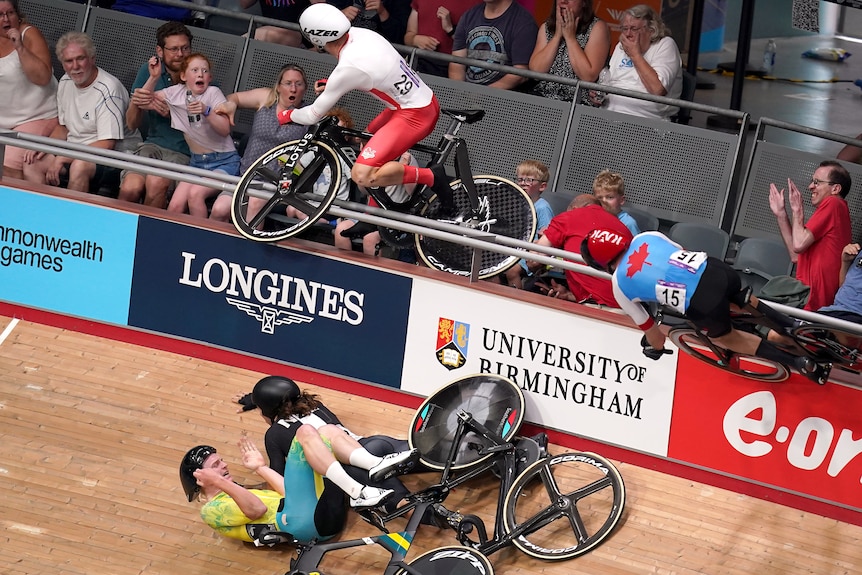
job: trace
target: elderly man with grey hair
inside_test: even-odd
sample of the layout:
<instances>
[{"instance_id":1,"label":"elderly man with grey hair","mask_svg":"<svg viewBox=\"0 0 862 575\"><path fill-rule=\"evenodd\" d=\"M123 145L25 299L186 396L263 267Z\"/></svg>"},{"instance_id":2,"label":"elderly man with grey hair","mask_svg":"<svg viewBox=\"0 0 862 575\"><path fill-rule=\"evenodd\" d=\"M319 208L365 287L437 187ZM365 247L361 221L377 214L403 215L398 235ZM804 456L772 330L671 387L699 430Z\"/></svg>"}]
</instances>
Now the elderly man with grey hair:
<instances>
[{"instance_id":1,"label":"elderly man with grey hair","mask_svg":"<svg viewBox=\"0 0 862 575\"><path fill-rule=\"evenodd\" d=\"M57 96L59 125L51 133L52 138L102 149L133 150L140 141L138 130L127 131L125 125L125 113L129 103L128 91L117 78L96 66L96 48L91 38L86 33L70 32L63 35L56 44L56 54L66 72L59 82ZM116 179L119 173L116 169L85 161L39 151L30 151L25 155L24 174L26 180L38 183L59 186L66 178L68 189L86 192L92 191L116 196L117 189L104 190L106 182L111 175Z\"/></svg>"}]
</instances>

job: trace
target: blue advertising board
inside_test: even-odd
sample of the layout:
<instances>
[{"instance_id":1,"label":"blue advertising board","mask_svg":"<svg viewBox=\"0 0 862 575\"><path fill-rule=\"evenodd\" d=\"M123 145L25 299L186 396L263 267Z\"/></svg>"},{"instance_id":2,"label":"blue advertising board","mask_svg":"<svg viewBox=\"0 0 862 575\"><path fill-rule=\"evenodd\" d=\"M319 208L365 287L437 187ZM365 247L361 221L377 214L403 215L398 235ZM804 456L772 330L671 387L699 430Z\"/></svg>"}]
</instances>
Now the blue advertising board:
<instances>
[{"instance_id":1,"label":"blue advertising board","mask_svg":"<svg viewBox=\"0 0 862 575\"><path fill-rule=\"evenodd\" d=\"M332 259L146 217L140 217L129 316L131 326L210 343L324 371L394 387L400 386L412 282L410 278L349 264Z\"/></svg>"},{"instance_id":2,"label":"blue advertising board","mask_svg":"<svg viewBox=\"0 0 862 575\"><path fill-rule=\"evenodd\" d=\"M3 199L0 215L0 299L38 308L122 325L126 324L132 273L137 215L54 197L30 193L0 186Z\"/></svg>"}]
</instances>

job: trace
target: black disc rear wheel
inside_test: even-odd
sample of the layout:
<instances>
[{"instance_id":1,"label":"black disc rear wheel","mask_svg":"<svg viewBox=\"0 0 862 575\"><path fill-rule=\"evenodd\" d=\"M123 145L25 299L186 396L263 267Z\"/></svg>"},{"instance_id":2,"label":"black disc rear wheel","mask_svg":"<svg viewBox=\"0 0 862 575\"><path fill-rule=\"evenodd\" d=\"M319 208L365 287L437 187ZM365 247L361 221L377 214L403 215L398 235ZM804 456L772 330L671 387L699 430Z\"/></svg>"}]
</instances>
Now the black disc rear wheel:
<instances>
[{"instance_id":1,"label":"black disc rear wheel","mask_svg":"<svg viewBox=\"0 0 862 575\"><path fill-rule=\"evenodd\" d=\"M521 389L508 379L491 374L477 374L464 377L448 384L429 396L417 411L411 424L409 439L410 447L419 449L422 462L431 469L444 469L452 447L458 425L458 411L469 412L474 419L507 441L517 433L523 419L524 399ZM452 466L452 470L461 469L485 460L492 455L481 455L478 449L491 445L484 437L468 431L460 444Z\"/></svg>"}]
</instances>

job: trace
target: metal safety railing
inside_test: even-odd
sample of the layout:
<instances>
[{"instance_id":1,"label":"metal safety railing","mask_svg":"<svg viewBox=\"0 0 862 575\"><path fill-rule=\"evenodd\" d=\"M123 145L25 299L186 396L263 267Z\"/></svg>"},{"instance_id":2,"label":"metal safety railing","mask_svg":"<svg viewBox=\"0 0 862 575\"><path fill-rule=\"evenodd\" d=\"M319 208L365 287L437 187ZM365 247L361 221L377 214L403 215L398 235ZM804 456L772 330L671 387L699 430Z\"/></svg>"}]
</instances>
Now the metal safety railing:
<instances>
[{"instance_id":1,"label":"metal safety railing","mask_svg":"<svg viewBox=\"0 0 862 575\"><path fill-rule=\"evenodd\" d=\"M385 210L353 202L339 200L328 212L337 217L349 218L375 225L415 233L480 250L492 251L506 255L530 259L546 265L594 277L610 279L608 274L584 265L581 255L559 249L546 247L478 230L468 229L422 217ZM99 149L54 139L7 131L0 131L0 147L11 145L27 149L61 154L71 158L207 186L223 191L233 191L239 181L238 177L136 156L128 153ZM775 303L768 302L770 306L792 317L825 325L862 336L862 325ZM475 282L479 271L474 269L470 279ZM122 209L123 202L118 201L117 208Z\"/></svg>"},{"instance_id":2,"label":"metal safety railing","mask_svg":"<svg viewBox=\"0 0 862 575\"><path fill-rule=\"evenodd\" d=\"M541 263L600 277L609 277L603 272L558 259L563 258L582 263L580 255L552 248L547 248L507 237L436 221L421 217L391 211L352 202L336 200L336 204L328 212L335 216L355 219L372 224L424 235L477 249L492 251L512 256L523 257L527 255ZM240 178L229 175L132 155L128 153L101 149L44 137L9 131L0 131L0 146L12 145L17 147L51 153L113 167L207 186L220 191L233 191ZM540 252L529 255L530 251Z\"/></svg>"}]
</instances>

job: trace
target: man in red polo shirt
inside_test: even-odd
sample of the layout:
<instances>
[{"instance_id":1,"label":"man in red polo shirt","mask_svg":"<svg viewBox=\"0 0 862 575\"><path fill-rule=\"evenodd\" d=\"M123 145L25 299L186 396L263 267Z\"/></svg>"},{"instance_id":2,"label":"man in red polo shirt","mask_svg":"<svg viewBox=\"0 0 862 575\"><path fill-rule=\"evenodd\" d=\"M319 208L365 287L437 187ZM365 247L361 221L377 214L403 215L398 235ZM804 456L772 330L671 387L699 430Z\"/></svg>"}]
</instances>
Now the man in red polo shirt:
<instances>
[{"instance_id":1,"label":"man in red polo shirt","mask_svg":"<svg viewBox=\"0 0 862 575\"><path fill-rule=\"evenodd\" d=\"M615 216L606 211L596 197L590 194L581 194L573 200L571 209L554 217L542 236L534 242L538 245L556 248L579 254L582 241L592 230L601 228L614 231L625 237L630 242L633 236L626 226ZM614 297L612 285L609 280L565 270L566 281L569 291L566 298L581 303L594 303L615 308L620 308ZM539 269L543 264L528 260L531 270Z\"/></svg>"},{"instance_id":2,"label":"man in red polo shirt","mask_svg":"<svg viewBox=\"0 0 862 575\"><path fill-rule=\"evenodd\" d=\"M815 210L808 222L804 222L804 208L801 193L792 180L788 179L789 199L791 214L789 218L785 206L784 189L779 190L775 184L770 184L769 206L776 217L780 232L792 260L797 263L797 279L810 287L810 294L804 309L813 311L832 304L839 285L842 249L851 241L851 224L848 205L844 199L851 189L851 179L849 173L841 164L833 160L821 161L808 186Z\"/></svg>"}]
</instances>

